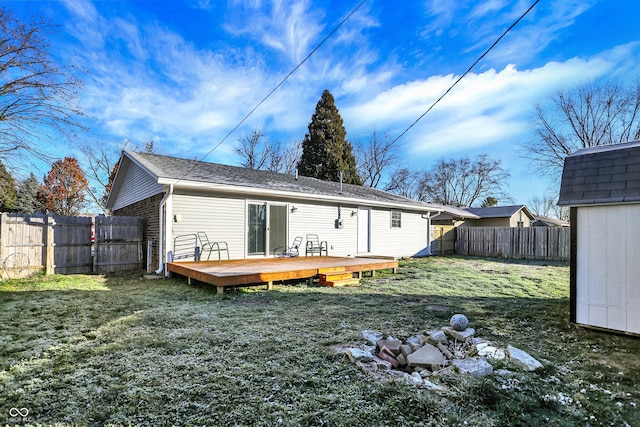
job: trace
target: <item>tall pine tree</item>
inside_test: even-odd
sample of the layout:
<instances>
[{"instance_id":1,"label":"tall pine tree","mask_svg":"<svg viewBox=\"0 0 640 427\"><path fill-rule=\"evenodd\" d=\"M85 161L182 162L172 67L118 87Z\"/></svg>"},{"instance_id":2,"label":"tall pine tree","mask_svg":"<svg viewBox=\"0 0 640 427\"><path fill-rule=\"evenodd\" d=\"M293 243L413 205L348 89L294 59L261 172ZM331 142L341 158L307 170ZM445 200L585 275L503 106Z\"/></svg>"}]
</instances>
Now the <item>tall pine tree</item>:
<instances>
[{"instance_id":1,"label":"tall pine tree","mask_svg":"<svg viewBox=\"0 0 640 427\"><path fill-rule=\"evenodd\" d=\"M339 182L341 170L343 174L343 182L348 184L363 185L357 173L356 164L352 146L346 139L346 132L343 121L335 104L333 96L328 90L324 90L321 98L318 102L314 113L308 126L308 131L302 143L302 156L298 165L299 173L304 176L314 177L323 180Z\"/></svg>"}]
</instances>

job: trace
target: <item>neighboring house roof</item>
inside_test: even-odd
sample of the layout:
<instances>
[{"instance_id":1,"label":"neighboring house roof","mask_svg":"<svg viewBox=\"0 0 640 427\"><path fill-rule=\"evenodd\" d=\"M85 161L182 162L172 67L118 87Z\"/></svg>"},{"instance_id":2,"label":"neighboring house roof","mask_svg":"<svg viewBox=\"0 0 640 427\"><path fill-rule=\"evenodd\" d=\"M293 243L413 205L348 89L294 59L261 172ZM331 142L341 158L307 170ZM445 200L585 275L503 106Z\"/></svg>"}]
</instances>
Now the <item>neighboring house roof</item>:
<instances>
[{"instance_id":1,"label":"neighboring house roof","mask_svg":"<svg viewBox=\"0 0 640 427\"><path fill-rule=\"evenodd\" d=\"M519 211L523 210L530 219L534 219L534 217L527 207L524 205L513 205L511 206L499 206L480 208L463 208L467 210L467 211L476 215L481 219L498 218L510 218Z\"/></svg>"},{"instance_id":2,"label":"neighboring house roof","mask_svg":"<svg viewBox=\"0 0 640 427\"><path fill-rule=\"evenodd\" d=\"M559 219L543 216L536 215L534 220L531 224L535 226L542 225L540 226L557 227L569 227L571 223Z\"/></svg>"},{"instance_id":3,"label":"neighboring house roof","mask_svg":"<svg viewBox=\"0 0 640 427\"><path fill-rule=\"evenodd\" d=\"M132 162L142 168L161 184L166 185L174 184L176 188L192 188L259 195L268 195L340 202L365 202L369 204L408 209L426 212L438 212L443 209L435 205L417 201L372 188L327 181L312 178L246 168L159 155L125 151L122 158ZM113 195L119 191L119 182L123 180L119 169L114 182L113 189L109 197L108 206L113 204Z\"/></svg>"},{"instance_id":4,"label":"neighboring house roof","mask_svg":"<svg viewBox=\"0 0 640 427\"><path fill-rule=\"evenodd\" d=\"M581 149L565 158L560 190L558 205L563 206L602 204L640 201L640 141L632 141L632 142Z\"/></svg>"},{"instance_id":5,"label":"neighboring house roof","mask_svg":"<svg viewBox=\"0 0 640 427\"><path fill-rule=\"evenodd\" d=\"M434 203L430 204L436 207L442 211L441 216L450 218L458 220L469 219L481 219L478 215L470 212L464 208Z\"/></svg>"}]
</instances>

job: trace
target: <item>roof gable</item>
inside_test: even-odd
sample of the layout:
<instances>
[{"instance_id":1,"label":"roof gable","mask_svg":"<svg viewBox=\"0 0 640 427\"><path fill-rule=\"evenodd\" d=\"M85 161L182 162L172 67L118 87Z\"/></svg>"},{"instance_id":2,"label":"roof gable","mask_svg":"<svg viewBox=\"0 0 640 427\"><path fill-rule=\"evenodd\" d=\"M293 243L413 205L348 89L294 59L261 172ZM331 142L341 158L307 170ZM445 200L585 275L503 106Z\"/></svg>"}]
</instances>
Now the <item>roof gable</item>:
<instances>
[{"instance_id":1,"label":"roof gable","mask_svg":"<svg viewBox=\"0 0 640 427\"><path fill-rule=\"evenodd\" d=\"M566 157L563 170L558 205L565 206L580 205L603 204L640 201L640 141L633 141L628 143L586 148Z\"/></svg>"}]
</instances>

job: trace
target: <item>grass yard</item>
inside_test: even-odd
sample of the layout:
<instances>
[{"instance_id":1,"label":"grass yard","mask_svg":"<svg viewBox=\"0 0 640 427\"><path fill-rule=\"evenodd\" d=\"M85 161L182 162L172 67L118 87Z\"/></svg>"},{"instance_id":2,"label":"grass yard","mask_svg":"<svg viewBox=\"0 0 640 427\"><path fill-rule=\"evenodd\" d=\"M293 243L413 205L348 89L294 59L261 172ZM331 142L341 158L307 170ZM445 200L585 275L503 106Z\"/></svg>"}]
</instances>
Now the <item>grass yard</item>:
<instances>
[{"instance_id":1,"label":"grass yard","mask_svg":"<svg viewBox=\"0 0 640 427\"><path fill-rule=\"evenodd\" d=\"M0 424L85 425L296 425L401 426L411 425L468 426L640 426L640 339L582 329L568 323L568 264L453 257L402 261L397 275L379 274L358 287L328 288L304 284L275 286L272 292L249 287L217 298L215 289L206 285L189 286L182 280L147 281L134 277L84 276L44 276L0 283ZM494 369L514 369L514 375L469 379L449 374L432 380L445 388L445 392L434 392L394 380L381 380L363 372L330 347L335 344L362 343L359 332L373 329L401 339L446 325L452 313L465 313L479 336L505 347L509 343L530 353L546 366L541 372L519 372L505 362L494 363ZM446 306L445 311L433 310L433 306Z\"/></svg>"}]
</instances>

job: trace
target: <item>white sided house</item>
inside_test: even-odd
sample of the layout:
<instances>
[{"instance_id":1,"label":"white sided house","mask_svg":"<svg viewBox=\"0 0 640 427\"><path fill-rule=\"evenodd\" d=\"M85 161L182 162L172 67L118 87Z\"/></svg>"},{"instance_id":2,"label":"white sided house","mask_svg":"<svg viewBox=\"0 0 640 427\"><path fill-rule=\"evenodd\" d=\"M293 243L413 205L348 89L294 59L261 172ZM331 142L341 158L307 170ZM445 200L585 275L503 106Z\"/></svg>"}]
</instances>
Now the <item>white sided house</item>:
<instances>
[{"instance_id":1,"label":"white sided house","mask_svg":"<svg viewBox=\"0 0 640 427\"><path fill-rule=\"evenodd\" d=\"M320 240L327 242L329 256L353 257L358 256L386 256L395 258L428 255L430 246L429 232L431 218L440 212L437 206L419 202L367 187L343 184L311 178L158 155L126 151L122 154L107 205L115 215L142 216L146 218L145 240L152 242L152 259L154 264L163 267L176 236L206 231L210 241L223 241L228 244L230 259L273 257L275 249L290 245L295 237L317 234ZM304 240L300 255L304 255Z\"/></svg>"},{"instance_id":2,"label":"white sided house","mask_svg":"<svg viewBox=\"0 0 640 427\"><path fill-rule=\"evenodd\" d=\"M571 247L570 299L570 320L583 325L640 335L640 228L637 223L640 218L640 140L628 143L582 149L567 157L565 161L558 205L570 207Z\"/></svg>"}]
</instances>

